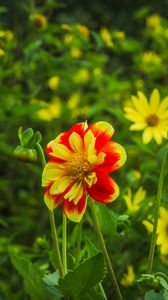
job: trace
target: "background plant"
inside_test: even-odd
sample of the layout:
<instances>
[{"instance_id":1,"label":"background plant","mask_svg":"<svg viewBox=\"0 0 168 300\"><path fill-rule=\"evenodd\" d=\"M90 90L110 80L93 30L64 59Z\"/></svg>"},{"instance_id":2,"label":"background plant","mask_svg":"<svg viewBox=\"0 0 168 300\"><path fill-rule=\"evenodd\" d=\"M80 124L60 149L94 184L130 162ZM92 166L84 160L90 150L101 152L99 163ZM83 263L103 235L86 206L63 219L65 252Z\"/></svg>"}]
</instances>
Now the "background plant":
<instances>
[{"instance_id":1,"label":"background plant","mask_svg":"<svg viewBox=\"0 0 168 300\"><path fill-rule=\"evenodd\" d=\"M146 267L150 241L150 225L153 219L153 205L156 195L161 163L167 150L167 140L158 146L154 141L147 145L143 145L140 132L131 133L129 129L130 123L124 116L123 106L129 104L130 96L140 90L149 97L154 88L158 88L162 98L168 95L167 82L167 33L168 29L167 12L164 8L165 2L155 3L124 1L120 4L96 1L82 3L74 2L47 1L2 1L0 9L0 78L1 82L0 97L0 127L1 175L0 184L1 204L0 202L1 214L0 218L1 226L0 248L1 256L0 299L27 299L27 294L22 286L22 279L15 271L9 258L9 253L16 251L22 257L27 268L29 259L38 266L34 272L46 274L55 270L55 262L52 252L48 218L43 201L43 192L41 188L41 167L38 162L25 165L14 158L13 151L18 144L17 132L19 127L32 127L35 132L39 130L43 137L42 146L77 121L86 120L93 122L101 119L111 122L116 130L115 139L126 148L128 157L127 164L115 176L120 185L121 194L117 201L106 208L98 205L98 214L109 252L115 263L116 274L119 282L126 276L127 280L123 287L123 294L126 299L132 296L137 299L139 292L135 281L141 274L146 272ZM92 229L87 224L93 224L88 210L84 221L80 256L78 260L82 261L97 253L98 245ZM77 225L68 223L68 267L74 270L77 249L76 240L78 233ZM167 272L167 253L162 253L158 244L156 251L153 271ZM61 230L62 214L58 207L57 218L59 241L61 242ZM107 276L103 284L110 298L113 292ZM167 208L167 187L165 183L161 206ZM144 200L141 193L138 201L135 195L141 186L146 193ZM131 200L137 209L130 209L125 200L126 194ZM135 275L129 275L130 265ZM17 258L13 257L13 263L17 265Z\"/></svg>"}]
</instances>

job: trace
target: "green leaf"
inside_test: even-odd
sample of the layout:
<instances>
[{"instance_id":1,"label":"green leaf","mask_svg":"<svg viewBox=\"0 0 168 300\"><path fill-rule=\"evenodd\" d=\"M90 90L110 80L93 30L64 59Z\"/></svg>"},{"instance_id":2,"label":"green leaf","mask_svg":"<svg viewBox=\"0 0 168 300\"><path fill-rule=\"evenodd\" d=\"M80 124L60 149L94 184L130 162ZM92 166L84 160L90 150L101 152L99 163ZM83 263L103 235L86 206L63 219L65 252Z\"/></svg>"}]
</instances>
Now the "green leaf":
<instances>
[{"instance_id":1,"label":"green leaf","mask_svg":"<svg viewBox=\"0 0 168 300\"><path fill-rule=\"evenodd\" d=\"M20 256L20 255L11 252L10 255L12 263L18 272L22 277L24 280L25 289L30 296L33 300L46 300L52 299L51 296L50 292L48 291L42 278L43 277L43 273L42 272L37 265L34 264L26 258Z\"/></svg>"},{"instance_id":2,"label":"green leaf","mask_svg":"<svg viewBox=\"0 0 168 300\"><path fill-rule=\"evenodd\" d=\"M157 278L159 281L161 285L164 289L168 291L168 284L164 278L158 277L160 278Z\"/></svg>"},{"instance_id":3,"label":"green leaf","mask_svg":"<svg viewBox=\"0 0 168 300\"><path fill-rule=\"evenodd\" d=\"M76 299L79 300L96 300L94 299L99 300L105 300L105 298L100 294L93 290L89 291L86 295L81 296L78 298Z\"/></svg>"},{"instance_id":4,"label":"green leaf","mask_svg":"<svg viewBox=\"0 0 168 300\"><path fill-rule=\"evenodd\" d=\"M38 130L32 137L29 141L27 145L28 147L33 148L34 148L36 144L41 142L42 138L41 134Z\"/></svg>"},{"instance_id":5,"label":"green leaf","mask_svg":"<svg viewBox=\"0 0 168 300\"><path fill-rule=\"evenodd\" d=\"M61 291L57 288L58 281L60 277L59 272L56 272L47 274L43 277L43 281L44 281L48 289L53 295L57 296L56 300L57 299L58 300L62 299L63 295Z\"/></svg>"},{"instance_id":6,"label":"green leaf","mask_svg":"<svg viewBox=\"0 0 168 300\"><path fill-rule=\"evenodd\" d=\"M58 287L66 294L70 296L74 299L81 299L84 295L88 293L88 290L93 289L93 288L97 283L101 281L104 275L104 260L101 253L95 255L79 265L80 266L73 271L70 271L64 278L64 279L60 278Z\"/></svg>"},{"instance_id":7,"label":"green leaf","mask_svg":"<svg viewBox=\"0 0 168 300\"><path fill-rule=\"evenodd\" d=\"M18 135L21 146L23 146L22 139L23 131L21 126L18 131Z\"/></svg>"},{"instance_id":8,"label":"green leaf","mask_svg":"<svg viewBox=\"0 0 168 300\"><path fill-rule=\"evenodd\" d=\"M97 215L100 223L100 227L101 227L103 233L110 236L116 232L117 219L114 213L110 210L104 205L100 204L95 205L97 206Z\"/></svg>"},{"instance_id":9,"label":"green leaf","mask_svg":"<svg viewBox=\"0 0 168 300\"><path fill-rule=\"evenodd\" d=\"M163 288L160 292L156 292L153 290L147 292L145 298L145 300L167 300L168 298L167 299L168 294L166 290L165 292Z\"/></svg>"},{"instance_id":10,"label":"green leaf","mask_svg":"<svg viewBox=\"0 0 168 300\"><path fill-rule=\"evenodd\" d=\"M23 147L27 147L29 142L33 136L34 134L33 129L31 128L29 128L25 130L22 135L22 139Z\"/></svg>"}]
</instances>

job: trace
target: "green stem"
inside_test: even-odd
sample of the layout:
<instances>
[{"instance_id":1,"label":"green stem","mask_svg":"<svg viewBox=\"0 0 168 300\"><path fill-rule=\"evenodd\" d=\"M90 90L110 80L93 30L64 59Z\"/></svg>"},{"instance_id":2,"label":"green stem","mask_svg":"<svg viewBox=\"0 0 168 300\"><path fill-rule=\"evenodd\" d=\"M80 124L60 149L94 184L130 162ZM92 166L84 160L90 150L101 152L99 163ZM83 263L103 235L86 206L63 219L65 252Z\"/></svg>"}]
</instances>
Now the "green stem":
<instances>
[{"instance_id":1,"label":"green stem","mask_svg":"<svg viewBox=\"0 0 168 300\"><path fill-rule=\"evenodd\" d=\"M147 270L147 274L151 274L152 273L152 269L154 257L155 248L156 242L157 228L159 215L159 211L161 199L163 186L165 173L167 168L166 169L168 157L168 152L167 152L163 161L162 165L159 179L158 188L155 207L154 219L153 230L151 240L150 249L148 259ZM146 291L144 291L142 295L142 300L144 300Z\"/></svg>"},{"instance_id":2,"label":"green stem","mask_svg":"<svg viewBox=\"0 0 168 300\"><path fill-rule=\"evenodd\" d=\"M157 228L159 215L159 211L161 199L163 186L164 178L165 175L168 157L168 153L167 152L163 161L162 165L159 179L157 195L156 199L156 203L154 217L153 231L152 234L150 248L148 260L147 269L147 274L151 274L152 273L152 269L154 256L156 240Z\"/></svg>"},{"instance_id":3,"label":"green stem","mask_svg":"<svg viewBox=\"0 0 168 300\"><path fill-rule=\"evenodd\" d=\"M66 276L67 270L67 219L65 215L63 213L63 218L62 233L62 257L63 265L64 273Z\"/></svg>"},{"instance_id":4,"label":"green stem","mask_svg":"<svg viewBox=\"0 0 168 300\"><path fill-rule=\"evenodd\" d=\"M106 295L103 287L101 281L99 284L99 288L101 292L101 293L105 300L107 300L107 296Z\"/></svg>"},{"instance_id":5,"label":"green stem","mask_svg":"<svg viewBox=\"0 0 168 300\"><path fill-rule=\"evenodd\" d=\"M101 230L99 222L97 217L95 204L93 200L91 198L90 204L91 202L91 208L94 224L99 240L100 245L101 247L102 253L104 257L108 268L109 274L110 275L112 284L115 290L117 296L119 300L123 300L118 284L116 279L112 265L107 251L103 236Z\"/></svg>"},{"instance_id":6,"label":"green stem","mask_svg":"<svg viewBox=\"0 0 168 300\"><path fill-rule=\"evenodd\" d=\"M80 257L81 244L82 234L82 219L78 225L78 231L77 242L77 246L76 261L76 267L79 265Z\"/></svg>"},{"instance_id":7,"label":"green stem","mask_svg":"<svg viewBox=\"0 0 168 300\"><path fill-rule=\"evenodd\" d=\"M64 272L62 263L61 258L59 247L57 234L55 222L54 216L54 212L49 210L49 215L51 228L53 241L54 249L55 254L57 259L58 267L61 278L62 277L64 276Z\"/></svg>"},{"instance_id":8,"label":"green stem","mask_svg":"<svg viewBox=\"0 0 168 300\"><path fill-rule=\"evenodd\" d=\"M48 209L49 215L49 216L51 228L52 235L53 241L54 250L56 257L58 265L59 272L61 277L65 276L64 275L64 272L61 257L59 247L57 234L55 221L54 216L54 212L49 210ZM36 147L38 155L39 158L42 164L43 169L44 168L46 164L45 156L42 148L40 144L38 143L37 142Z\"/></svg>"}]
</instances>

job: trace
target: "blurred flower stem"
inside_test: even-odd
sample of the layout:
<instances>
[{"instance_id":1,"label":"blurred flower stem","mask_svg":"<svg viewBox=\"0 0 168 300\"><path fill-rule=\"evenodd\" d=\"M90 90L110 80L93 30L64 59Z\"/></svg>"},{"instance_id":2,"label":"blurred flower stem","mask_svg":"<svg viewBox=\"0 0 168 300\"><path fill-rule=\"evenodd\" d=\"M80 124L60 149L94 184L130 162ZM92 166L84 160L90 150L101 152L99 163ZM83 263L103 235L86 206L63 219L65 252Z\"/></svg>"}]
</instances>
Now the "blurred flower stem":
<instances>
[{"instance_id":1,"label":"blurred flower stem","mask_svg":"<svg viewBox=\"0 0 168 300\"><path fill-rule=\"evenodd\" d=\"M52 236L53 240L53 244L54 250L56 257L58 265L59 272L61 277L65 276L64 275L64 271L62 262L59 248L56 227L54 215L54 211L47 210L49 211L49 216L51 228ZM38 142L36 145L37 152L40 160L42 164L43 169L44 168L46 164L46 162L43 150L40 144Z\"/></svg>"},{"instance_id":2,"label":"blurred flower stem","mask_svg":"<svg viewBox=\"0 0 168 300\"><path fill-rule=\"evenodd\" d=\"M64 213L63 212L63 216L62 231L62 257L63 263L64 275L66 275L67 271L67 219Z\"/></svg>"},{"instance_id":3,"label":"blurred flower stem","mask_svg":"<svg viewBox=\"0 0 168 300\"><path fill-rule=\"evenodd\" d=\"M168 152L167 152L164 158L162 165L159 179L157 195L156 199L154 215L154 219L152 236L151 241L149 254L147 268L147 274L151 274L152 272L152 271L154 256L156 242L157 228L159 215L159 211L162 194L164 179L167 168L168 160ZM145 291L144 294L142 296L142 300L145 298Z\"/></svg>"},{"instance_id":4,"label":"blurred flower stem","mask_svg":"<svg viewBox=\"0 0 168 300\"><path fill-rule=\"evenodd\" d=\"M116 279L112 265L109 257L105 243L101 230L99 222L97 216L96 211L96 207L94 202L91 198L90 200L90 205L92 213L95 230L96 230L99 241L103 256L104 256L108 269L110 277L111 277L111 281L116 293L117 297L119 300L123 300L118 284Z\"/></svg>"},{"instance_id":5,"label":"blurred flower stem","mask_svg":"<svg viewBox=\"0 0 168 300\"><path fill-rule=\"evenodd\" d=\"M77 242L77 246L76 261L76 267L79 265L80 257L81 244L82 234L82 222L83 224L82 219L78 225L78 231Z\"/></svg>"}]
</instances>

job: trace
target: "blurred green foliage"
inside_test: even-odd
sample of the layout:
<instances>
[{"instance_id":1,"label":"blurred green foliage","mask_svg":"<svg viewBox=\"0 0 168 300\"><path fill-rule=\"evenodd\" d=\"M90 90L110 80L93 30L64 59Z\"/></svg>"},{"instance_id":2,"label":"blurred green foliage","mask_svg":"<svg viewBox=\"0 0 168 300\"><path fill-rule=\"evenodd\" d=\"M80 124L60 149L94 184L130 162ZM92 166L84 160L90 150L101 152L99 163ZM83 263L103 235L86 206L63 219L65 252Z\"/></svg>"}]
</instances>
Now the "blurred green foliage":
<instances>
[{"instance_id":1,"label":"blurred green foliage","mask_svg":"<svg viewBox=\"0 0 168 300\"><path fill-rule=\"evenodd\" d=\"M163 97L168 95L168 54L167 50L168 38L168 12L163 8L168 1L151 2L130 0L118 2L106 1L67 1L41 0L11 1L1 1L0 12L0 136L1 167L0 188L1 201L0 206L0 223L1 227L0 248L0 300L23 300L29 299L22 285L22 280L13 268L9 256L12 250L37 263L40 269L46 274L49 270L54 273L55 260L52 254L52 250L47 210L43 202L43 192L41 186L41 169L40 162L25 164L17 160L13 153L18 143L17 130L21 126L25 129L30 126L36 131L41 131L43 138L42 143L43 147L61 132L67 130L73 123L86 120L90 123L100 120L105 120L113 124L115 131L115 139L126 147L128 158L127 163L115 176L121 191L120 196L115 203L106 207L98 205L98 214L109 252L120 282L129 264L134 266L136 279L145 272L150 239L150 235L142 223L143 219L152 219L153 203L155 199L161 163L167 148L166 141L159 147L153 142L149 145L143 145L139 133L130 134L129 123L124 117L123 106L138 89L149 94L153 88L157 87ZM81 256L81 260L97 253L98 246L92 226L89 207L84 220ZM147 192L145 199L140 205L139 210L133 213L127 209L124 199L128 186L135 193L141 185ZM77 225L68 223L68 264L70 269L74 268L76 251ZM157 248L154 270L167 272L168 258L160 255L159 248ZM140 292L135 285L121 288L125 299L133 298L137 299ZM61 244L62 220L62 212L60 206L56 211L56 219ZM115 299L109 280L103 283L108 295ZM162 200L164 205L168 205L166 194L168 189L166 185Z\"/></svg>"}]
</instances>

